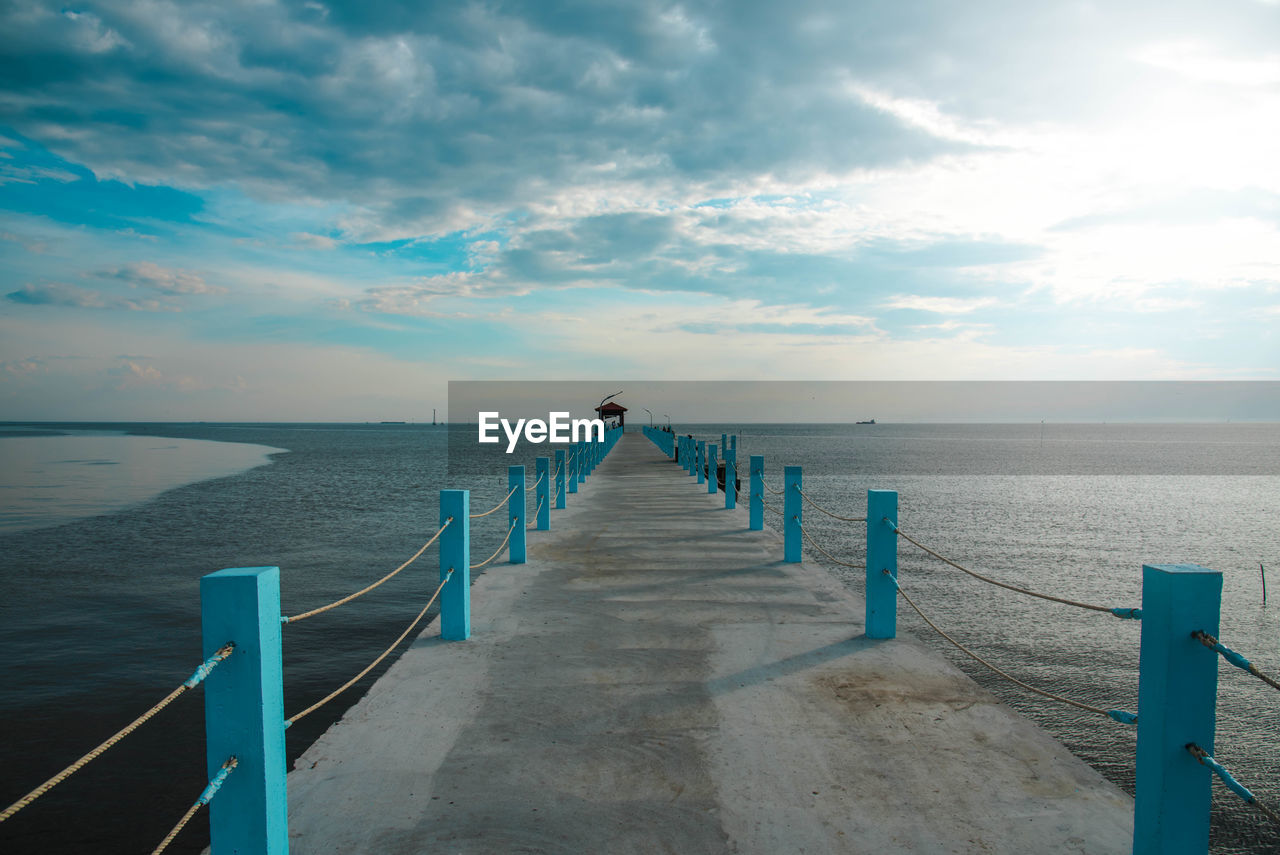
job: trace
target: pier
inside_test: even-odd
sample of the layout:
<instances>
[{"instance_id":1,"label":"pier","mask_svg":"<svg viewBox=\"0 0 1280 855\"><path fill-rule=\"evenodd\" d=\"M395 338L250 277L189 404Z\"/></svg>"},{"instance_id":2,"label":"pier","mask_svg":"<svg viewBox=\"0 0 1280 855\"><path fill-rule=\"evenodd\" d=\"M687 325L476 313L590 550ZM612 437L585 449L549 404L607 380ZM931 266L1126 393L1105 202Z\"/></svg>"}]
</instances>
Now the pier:
<instances>
[{"instance_id":1,"label":"pier","mask_svg":"<svg viewBox=\"0 0 1280 855\"><path fill-rule=\"evenodd\" d=\"M638 435L601 427L602 434L507 469L507 492L494 507L472 509L469 490L440 490L438 523L423 526L426 543L400 566L359 590L296 615L281 614L278 567L233 567L201 577L202 664L154 706L0 813L7 822L193 689L204 690L207 778L191 788L195 800L152 853L159 855L206 806L214 854L485 852L1063 852L1198 855L1209 845L1210 786L1215 778L1270 823L1280 818L1213 756L1219 665L1224 662L1280 691L1280 682L1218 639L1222 573L1194 565L1144 565L1141 603L1085 603L983 575L932 549L900 514L895 490L870 489L862 507L833 512L807 494L800 466L766 467L761 455L739 464L737 437L701 440L648 426ZM897 574L900 548L911 548L1004 592L1080 610L1088 621L1141 621L1137 712L1094 705L1023 682L948 635L911 596L913 581ZM421 610L399 637L364 669L319 700L287 717L283 707L281 638L289 625L323 615L369 593L419 561L415 569ZM940 637L1007 681L1110 727L1137 728L1135 801L916 639L897 633L899 607L910 607ZM341 697L397 649L401 657L287 770L283 734L293 723ZM865 532L865 554L833 556L805 522L817 512ZM810 559L818 557L866 573L857 594ZM486 526L498 549L477 561L471 551L472 526ZM779 518L781 532L764 527L766 510Z\"/></svg>"},{"instance_id":2,"label":"pier","mask_svg":"<svg viewBox=\"0 0 1280 855\"><path fill-rule=\"evenodd\" d=\"M498 564L476 579L471 592L472 637L466 642L441 641L439 626L430 626L360 701L295 763L289 777L289 850L295 853L524 852L1129 852L1132 842L1133 802L1051 738L914 639L870 640L863 630L864 603L813 563L785 563L782 538L770 530L751 531L746 507L725 510L723 496L695 487L660 449L638 434L628 434L556 517L553 529L530 538L526 564Z\"/></svg>"}]
</instances>

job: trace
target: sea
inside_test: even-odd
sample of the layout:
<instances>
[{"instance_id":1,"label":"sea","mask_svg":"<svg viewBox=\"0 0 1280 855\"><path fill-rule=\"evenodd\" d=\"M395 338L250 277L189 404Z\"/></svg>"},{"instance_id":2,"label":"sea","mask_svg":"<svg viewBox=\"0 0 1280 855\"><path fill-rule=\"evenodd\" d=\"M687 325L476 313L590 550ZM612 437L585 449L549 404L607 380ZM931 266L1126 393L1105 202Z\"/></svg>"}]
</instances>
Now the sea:
<instances>
[{"instance_id":1,"label":"sea","mask_svg":"<svg viewBox=\"0 0 1280 855\"><path fill-rule=\"evenodd\" d=\"M489 508L506 494L506 463L531 463L545 445L465 459L469 427L400 424L66 424L0 424L0 789L0 806L7 805L90 749L181 683L200 662L199 578L224 567L279 565L285 614L307 610L364 586L411 556L436 530L440 489L470 489L473 509ZM1143 564L1194 563L1223 572L1222 640L1272 675L1280 675L1280 428L1276 424L700 424L674 428L718 444L721 434L736 434L739 460L764 455L767 483L780 490L783 465L803 465L805 494L839 516L862 516L868 488L898 490L902 531L961 565L1012 584L1106 606L1140 607ZM1138 624L993 588L901 542L899 579L904 589L942 629L1018 679L1094 706L1137 710ZM0 852L150 852L205 785L202 698L190 692L83 770L0 826ZM431 552L371 595L285 630L285 712L292 715L358 672L401 632L433 589L438 570ZM1133 792L1135 730L1027 692L957 652L902 603L898 626L936 649L1123 789ZM1220 672L1216 757L1262 800L1280 807L1280 692L1223 662ZM1223 787L1214 785L1210 851L1221 855L1275 851L1280 831ZM865 528L805 508L805 527L833 556L853 564L863 559ZM348 692L286 732L290 764L371 685L394 657ZM207 822L200 815L167 851L197 853L208 845ZM475 521L472 555L486 556L499 545L505 528ZM861 594L864 575L807 549L806 556ZM1264 602L1264 571L1271 571L1271 601Z\"/></svg>"}]
</instances>

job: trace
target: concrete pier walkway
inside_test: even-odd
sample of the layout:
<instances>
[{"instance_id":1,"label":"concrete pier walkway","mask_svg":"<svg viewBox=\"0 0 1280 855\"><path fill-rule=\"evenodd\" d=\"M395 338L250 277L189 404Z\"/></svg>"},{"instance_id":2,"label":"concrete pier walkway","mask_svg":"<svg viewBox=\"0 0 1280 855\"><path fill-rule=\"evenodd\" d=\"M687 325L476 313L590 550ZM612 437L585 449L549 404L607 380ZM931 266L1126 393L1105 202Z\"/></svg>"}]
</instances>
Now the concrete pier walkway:
<instances>
[{"instance_id":1,"label":"concrete pier walkway","mask_svg":"<svg viewBox=\"0 0 1280 855\"><path fill-rule=\"evenodd\" d=\"M640 434L627 434L565 510L553 512L551 532L531 532L527 565L492 564L473 586L473 639L441 643L433 624L355 707L300 758L288 778L292 853L862 853L1128 853L1131 847L1132 801L1049 737L912 638L875 642L862 637L863 603L817 565L783 565L781 539L771 531L748 532L746 510L724 511L722 495L707 495Z\"/></svg>"}]
</instances>

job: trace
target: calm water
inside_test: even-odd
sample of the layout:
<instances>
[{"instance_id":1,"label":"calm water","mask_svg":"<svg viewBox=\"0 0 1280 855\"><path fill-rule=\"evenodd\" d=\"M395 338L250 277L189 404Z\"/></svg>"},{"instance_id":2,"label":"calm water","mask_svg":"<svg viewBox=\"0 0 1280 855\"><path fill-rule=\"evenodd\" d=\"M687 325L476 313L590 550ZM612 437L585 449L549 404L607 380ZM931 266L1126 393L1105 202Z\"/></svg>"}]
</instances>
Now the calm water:
<instances>
[{"instance_id":1,"label":"calm water","mask_svg":"<svg viewBox=\"0 0 1280 855\"><path fill-rule=\"evenodd\" d=\"M282 450L253 444L215 442L201 439L175 439L86 430L43 430L38 428L0 427L0 532L16 532L109 513L156 496L178 486L233 474L268 462L268 455Z\"/></svg>"},{"instance_id":2,"label":"calm water","mask_svg":"<svg viewBox=\"0 0 1280 855\"><path fill-rule=\"evenodd\" d=\"M142 435L140 442L210 440L289 450L264 466L175 488L108 514L0 536L0 801L5 805L104 738L185 678L199 661L198 577L225 566L280 565L285 612L301 611L359 587L411 555L435 529L439 488L471 488L474 508L488 508L505 494L505 478L479 459L473 469L444 470L445 429L426 426L302 425L103 426ZM740 455L764 454L776 488L782 463L806 466L806 492L838 512L861 512L868 486L900 491L902 529L969 566L1010 581L1105 604L1138 605L1142 562L1197 562L1225 573L1223 639L1279 674L1280 572L1273 575L1273 606L1262 608L1257 563L1280 568L1280 427L1273 425L1165 426L874 426L748 426L740 430ZM202 703L197 691L0 828L0 850L11 853L58 850L149 851L204 785ZM902 545L901 582L947 628L1028 681L1098 705L1136 707L1137 625L993 590ZM305 706L363 667L414 615L437 570L427 559L361 601L285 631L286 714ZM1218 756L1263 797L1280 803L1280 696L1242 672L1222 670ZM957 663L1122 786L1132 789L1133 733L1126 728L1028 697ZM1216 792L1214 852L1267 852L1280 839L1249 809ZM834 552L860 560L863 537L856 529L810 512L805 525ZM359 695L360 688L287 731L290 762ZM195 852L207 844L206 825L197 819L170 851ZM474 554L489 555L503 532L476 522ZM932 644L931 631L903 613L903 626ZM855 591L863 585L856 572L836 570ZM692 427L701 438L732 428Z\"/></svg>"}]
</instances>

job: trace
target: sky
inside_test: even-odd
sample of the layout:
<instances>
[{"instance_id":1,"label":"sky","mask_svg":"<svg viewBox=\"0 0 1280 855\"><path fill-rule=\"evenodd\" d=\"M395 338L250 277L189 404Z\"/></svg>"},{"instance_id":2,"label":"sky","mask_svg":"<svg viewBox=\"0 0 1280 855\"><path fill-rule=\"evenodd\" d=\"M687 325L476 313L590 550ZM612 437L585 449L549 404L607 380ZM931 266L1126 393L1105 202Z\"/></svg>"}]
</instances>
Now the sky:
<instances>
[{"instance_id":1,"label":"sky","mask_svg":"<svg viewBox=\"0 0 1280 855\"><path fill-rule=\"evenodd\" d=\"M1056 2L727 2L274 2L40 2L0 1L0 420L421 420L446 407L448 380L1275 380L1280 370L1280 0Z\"/></svg>"}]
</instances>

